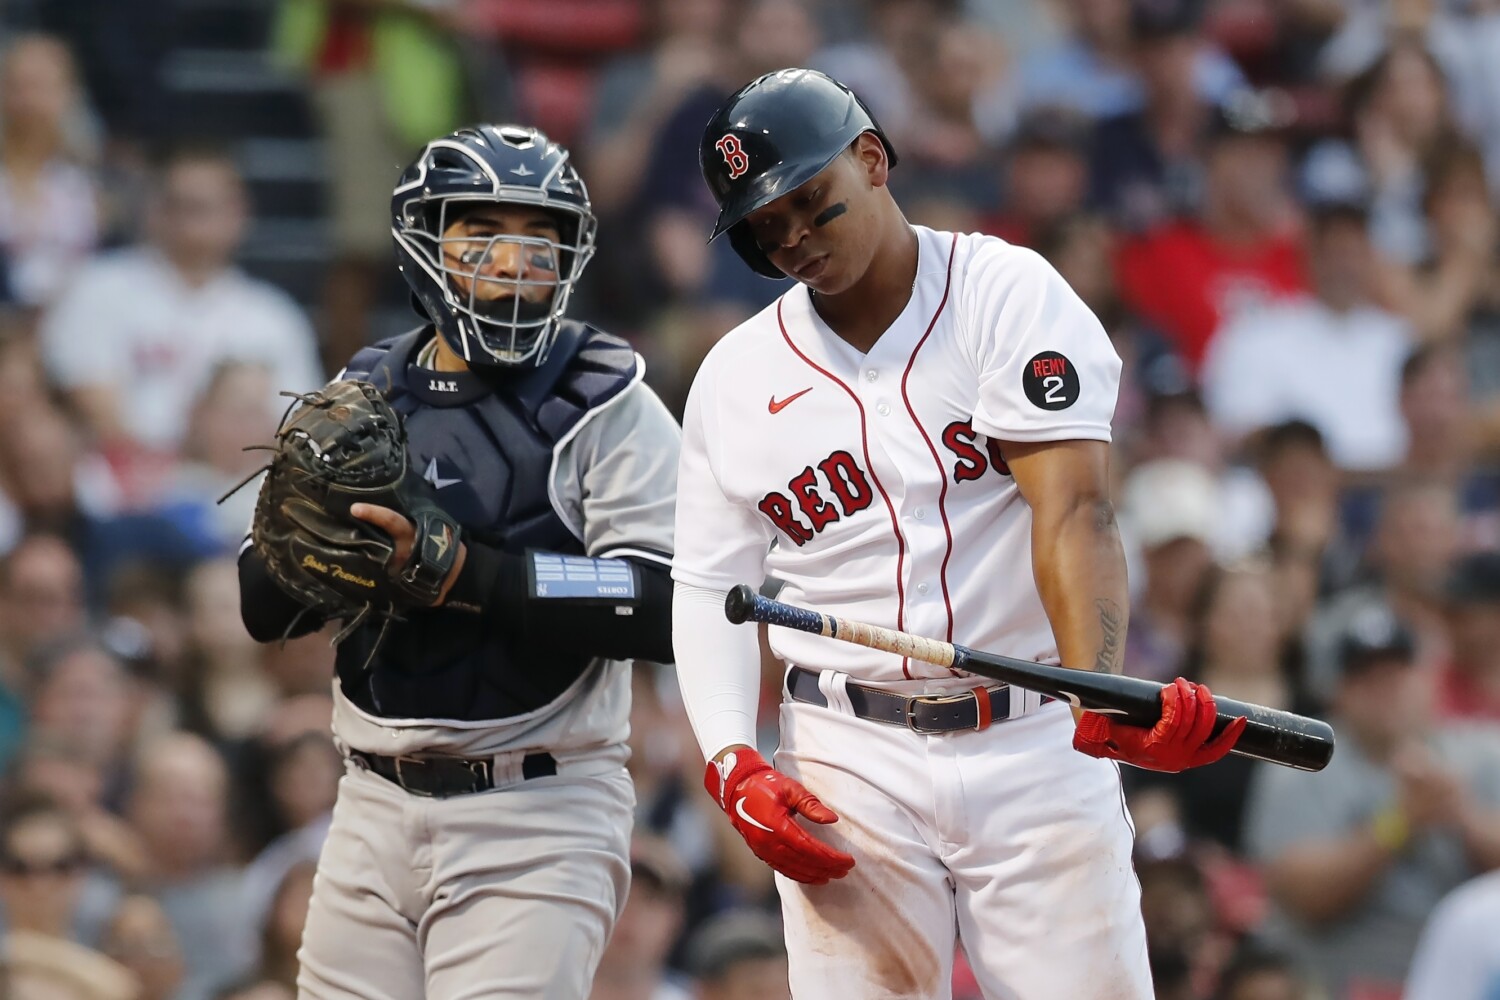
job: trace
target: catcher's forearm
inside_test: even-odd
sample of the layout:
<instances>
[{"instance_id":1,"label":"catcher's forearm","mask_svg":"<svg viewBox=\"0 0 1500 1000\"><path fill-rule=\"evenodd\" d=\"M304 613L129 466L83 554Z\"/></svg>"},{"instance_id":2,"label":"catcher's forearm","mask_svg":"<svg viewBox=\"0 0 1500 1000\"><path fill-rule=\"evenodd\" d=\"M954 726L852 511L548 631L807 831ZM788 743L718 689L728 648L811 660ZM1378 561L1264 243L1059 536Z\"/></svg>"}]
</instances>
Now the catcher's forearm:
<instances>
[{"instance_id":1,"label":"catcher's forearm","mask_svg":"<svg viewBox=\"0 0 1500 1000\"><path fill-rule=\"evenodd\" d=\"M247 548L238 561L241 616L248 632L258 642L269 642L306 635L322 627L324 618L308 610L287 592L269 575L264 562L252 548Z\"/></svg>"},{"instance_id":2,"label":"catcher's forearm","mask_svg":"<svg viewBox=\"0 0 1500 1000\"><path fill-rule=\"evenodd\" d=\"M672 662L671 631L672 583L667 568L644 560L626 559L635 569L636 597L619 603L574 601L532 597L528 586L528 556L510 553L467 539L468 552L464 567L445 600L447 607L477 609L491 626L518 647L533 647L540 653L572 653L616 659L640 659L666 663Z\"/></svg>"}]
</instances>

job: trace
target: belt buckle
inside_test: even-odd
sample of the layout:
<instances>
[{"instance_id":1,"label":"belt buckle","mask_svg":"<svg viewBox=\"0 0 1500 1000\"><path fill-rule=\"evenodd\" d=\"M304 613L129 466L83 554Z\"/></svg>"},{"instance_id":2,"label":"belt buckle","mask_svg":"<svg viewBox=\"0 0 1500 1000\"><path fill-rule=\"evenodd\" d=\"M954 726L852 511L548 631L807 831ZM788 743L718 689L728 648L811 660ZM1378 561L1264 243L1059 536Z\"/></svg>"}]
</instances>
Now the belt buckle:
<instances>
[{"instance_id":1,"label":"belt buckle","mask_svg":"<svg viewBox=\"0 0 1500 1000\"><path fill-rule=\"evenodd\" d=\"M989 698L990 688L981 686L956 695L932 697L915 696L907 698L904 712L906 727L914 733L926 735L937 735L950 732L950 729L935 729L923 728L916 724L914 708L919 703L935 705L944 705L971 700L975 703L976 720L981 722L985 719L979 703L981 697ZM985 726L976 724L975 729L982 730Z\"/></svg>"},{"instance_id":2,"label":"belt buckle","mask_svg":"<svg viewBox=\"0 0 1500 1000\"><path fill-rule=\"evenodd\" d=\"M945 729L933 729L920 726L915 722L915 705L920 704L938 705L967 698L967 695L955 697L934 697L914 696L906 698L904 713L906 727L913 733L924 735L939 735L949 731Z\"/></svg>"},{"instance_id":3,"label":"belt buckle","mask_svg":"<svg viewBox=\"0 0 1500 1000\"><path fill-rule=\"evenodd\" d=\"M427 766L429 762L420 757L411 755L401 755L394 758L394 768L398 785L404 790L411 794L423 797L437 797L435 792L414 787L408 783L403 770L403 764Z\"/></svg>"},{"instance_id":4,"label":"belt buckle","mask_svg":"<svg viewBox=\"0 0 1500 1000\"><path fill-rule=\"evenodd\" d=\"M470 791L476 793L494 788L492 775L492 763L490 759L484 758L475 758L464 761L475 781Z\"/></svg>"}]
</instances>

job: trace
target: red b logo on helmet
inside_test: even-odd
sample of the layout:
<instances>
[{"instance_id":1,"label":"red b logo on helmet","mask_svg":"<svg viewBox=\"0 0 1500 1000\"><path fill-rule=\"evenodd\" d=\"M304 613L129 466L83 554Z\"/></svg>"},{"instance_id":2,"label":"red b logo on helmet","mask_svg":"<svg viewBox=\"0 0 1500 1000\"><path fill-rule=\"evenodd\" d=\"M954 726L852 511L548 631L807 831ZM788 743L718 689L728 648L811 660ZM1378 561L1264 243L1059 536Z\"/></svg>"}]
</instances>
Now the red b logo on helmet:
<instances>
[{"instance_id":1,"label":"red b logo on helmet","mask_svg":"<svg viewBox=\"0 0 1500 1000\"><path fill-rule=\"evenodd\" d=\"M749 167L749 159L736 135L726 134L716 143L715 147L722 155L729 169L729 176L731 180L737 179L746 173Z\"/></svg>"}]
</instances>

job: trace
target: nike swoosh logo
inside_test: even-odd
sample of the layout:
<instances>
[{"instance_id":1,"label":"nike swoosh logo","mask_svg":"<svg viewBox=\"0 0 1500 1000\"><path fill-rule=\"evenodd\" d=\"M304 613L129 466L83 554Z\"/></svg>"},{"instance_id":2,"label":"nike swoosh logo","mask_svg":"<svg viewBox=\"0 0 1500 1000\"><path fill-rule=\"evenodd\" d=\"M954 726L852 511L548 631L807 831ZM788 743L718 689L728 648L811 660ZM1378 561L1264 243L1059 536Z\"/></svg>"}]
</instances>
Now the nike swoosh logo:
<instances>
[{"instance_id":1,"label":"nike swoosh logo","mask_svg":"<svg viewBox=\"0 0 1500 1000\"><path fill-rule=\"evenodd\" d=\"M811 391L813 387L809 387L791 395L778 402L773 395L770 400L768 407L770 413L774 415L779 412L791 403L802 396Z\"/></svg>"},{"instance_id":2,"label":"nike swoosh logo","mask_svg":"<svg viewBox=\"0 0 1500 1000\"><path fill-rule=\"evenodd\" d=\"M745 807L745 799L742 798L736 802L735 810L736 814L748 824L766 832L774 832L771 828L759 822L747 814Z\"/></svg>"},{"instance_id":3,"label":"nike swoosh logo","mask_svg":"<svg viewBox=\"0 0 1500 1000\"><path fill-rule=\"evenodd\" d=\"M423 476L435 489L441 489L461 482L460 478L443 478L439 476L436 464L436 458L430 459Z\"/></svg>"}]
</instances>

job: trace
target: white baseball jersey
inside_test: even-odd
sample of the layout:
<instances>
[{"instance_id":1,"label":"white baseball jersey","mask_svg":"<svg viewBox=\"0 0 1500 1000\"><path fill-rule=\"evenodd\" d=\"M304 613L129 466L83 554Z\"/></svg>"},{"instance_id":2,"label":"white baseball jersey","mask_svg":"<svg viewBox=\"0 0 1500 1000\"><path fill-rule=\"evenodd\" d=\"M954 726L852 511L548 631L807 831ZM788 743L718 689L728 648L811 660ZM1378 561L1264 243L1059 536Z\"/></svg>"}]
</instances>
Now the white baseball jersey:
<instances>
[{"instance_id":1,"label":"white baseball jersey","mask_svg":"<svg viewBox=\"0 0 1500 1000\"><path fill-rule=\"evenodd\" d=\"M801 284L717 344L697 375L686 409L677 507L674 641L685 704L706 757L739 743L754 745L759 666L754 632L724 619L723 591L771 574L786 581L782 599L839 615L1032 659L1056 660L1056 645L1031 572L1031 513L1008 471L1000 443L1109 438L1120 364L1102 327L1056 272L1035 254L993 238L917 229L920 259L910 301L896 321L863 356L823 324ZM1066 706L1026 699L995 727L931 735L857 717L845 692L850 680L917 694L946 694L984 683L974 677L810 634L773 627L771 646L785 661L817 672L828 705L783 701L774 767L801 783L840 817L813 834L857 861L845 878L812 888L779 876L794 998L948 997L955 938L960 936L985 996L1033 1000L1147 1000L1152 994L1139 895L1129 862L1133 841L1114 764L1072 751L1073 720Z\"/></svg>"},{"instance_id":2,"label":"white baseball jersey","mask_svg":"<svg viewBox=\"0 0 1500 1000\"><path fill-rule=\"evenodd\" d=\"M715 345L696 376L685 412L674 577L679 583L719 592L772 575L787 581L780 599L834 614L1029 659L1056 661L1056 645L1031 573L1031 517L996 443L1109 438L1121 364L1102 326L1060 276L1034 252L986 236L951 234L918 227L919 262L911 299L895 322L863 356L820 320L807 288L799 284ZM771 629L772 649L789 663L845 672L856 680L916 692L973 686L935 666L801 632Z\"/></svg>"}]
</instances>

